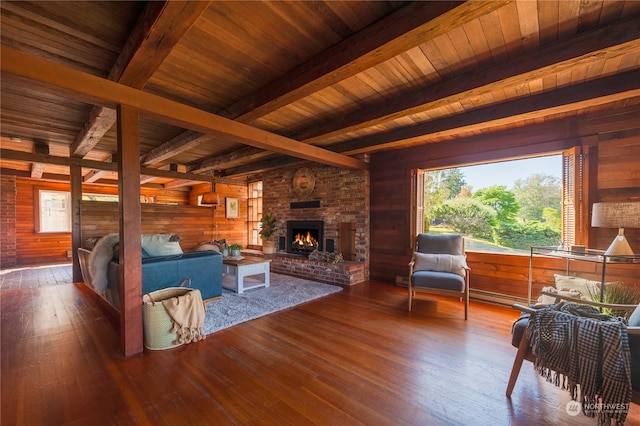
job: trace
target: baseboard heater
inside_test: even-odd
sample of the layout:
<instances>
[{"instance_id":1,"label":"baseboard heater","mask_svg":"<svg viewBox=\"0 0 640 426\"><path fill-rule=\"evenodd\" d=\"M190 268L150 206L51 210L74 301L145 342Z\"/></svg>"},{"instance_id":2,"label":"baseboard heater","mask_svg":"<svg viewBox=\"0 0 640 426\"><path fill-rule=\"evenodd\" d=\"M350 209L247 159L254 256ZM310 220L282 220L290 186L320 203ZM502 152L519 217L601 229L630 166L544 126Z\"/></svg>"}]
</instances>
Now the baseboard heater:
<instances>
[{"instance_id":1,"label":"baseboard heater","mask_svg":"<svg viewBox=\"0 0 640 426\"><path fill-rule=\"evenodd\" d=\"M469 295L470 299L503 305L510 306L516 303L520 304L527 305L527 299L483 290L478 290L472 288ZM397 276L395 282L396 286L404 287L408 287L408 277L404 276Z\"/></svg>"}]
</instances>

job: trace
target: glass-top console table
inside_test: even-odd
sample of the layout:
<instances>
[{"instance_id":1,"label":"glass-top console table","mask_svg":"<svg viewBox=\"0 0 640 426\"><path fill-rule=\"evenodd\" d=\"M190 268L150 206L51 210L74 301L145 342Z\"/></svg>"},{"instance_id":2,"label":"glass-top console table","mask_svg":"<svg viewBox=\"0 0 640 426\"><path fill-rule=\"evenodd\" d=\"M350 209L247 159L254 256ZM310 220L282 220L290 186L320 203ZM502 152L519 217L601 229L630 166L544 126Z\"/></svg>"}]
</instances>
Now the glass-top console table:
<instances>
[{"instance_id":1,"label":"glass-top console table","mask_svg":"<svg viewBox=\"0 0 640 426\"><path fill-rule=\"evenodd\" d=\"M579 250L566 249L554 247L532 246L530 255L528 285L528 304L531 305L531 300L533 268L533 264L535 256L544 256L554 258L566 259L565 269L566 275L569 275L572 262L587 262L599 264L601 268L600 293L600 301L603 301L604 295L604 284L606 275L607 265L616 264L640 264L640 255L625 256L617 255L606 255L604 250L589 249Z\"/></svg>"}]
</instances>

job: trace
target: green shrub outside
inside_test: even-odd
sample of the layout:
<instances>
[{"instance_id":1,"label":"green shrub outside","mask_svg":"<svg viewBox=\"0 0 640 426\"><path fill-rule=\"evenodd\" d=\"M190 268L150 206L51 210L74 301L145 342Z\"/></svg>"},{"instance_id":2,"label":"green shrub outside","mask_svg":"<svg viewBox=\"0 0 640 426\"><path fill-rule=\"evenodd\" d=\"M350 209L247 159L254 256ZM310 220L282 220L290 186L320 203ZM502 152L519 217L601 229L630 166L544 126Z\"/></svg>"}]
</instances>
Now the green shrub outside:
<instances>
[{"instance_id":1,"label":"green shrub outside","mask_svg":"<svg viewBox=\"0 0 640 426\"><path fill-rule=\"evenodd\" d=\"M561 240L560 232L547 224L539 222L527 222L525 223L499 224L493 228L493 240L496 244L517 249L529 250L531 246L555 246L559 244Z\"/></svg>"}]
</instances>

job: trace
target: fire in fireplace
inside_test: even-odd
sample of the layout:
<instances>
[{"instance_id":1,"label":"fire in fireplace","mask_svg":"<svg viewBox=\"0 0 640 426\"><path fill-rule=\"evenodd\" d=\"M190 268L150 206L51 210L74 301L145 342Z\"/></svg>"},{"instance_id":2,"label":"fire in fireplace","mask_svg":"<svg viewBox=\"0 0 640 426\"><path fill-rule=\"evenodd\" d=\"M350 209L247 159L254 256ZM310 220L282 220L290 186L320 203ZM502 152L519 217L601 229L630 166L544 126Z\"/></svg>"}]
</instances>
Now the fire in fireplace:
<instances>
[{"instance_id":1,"label":"fire in fireplace","mask_svg":"<svg viewBox=\"0 0 640 426\"><path fill-rule=\"evenodd\" d=\"M323 249L323 221L287 221L287 253L306 255L307 256L316 249L321 250Z\"/></svg>"}]
</instances>

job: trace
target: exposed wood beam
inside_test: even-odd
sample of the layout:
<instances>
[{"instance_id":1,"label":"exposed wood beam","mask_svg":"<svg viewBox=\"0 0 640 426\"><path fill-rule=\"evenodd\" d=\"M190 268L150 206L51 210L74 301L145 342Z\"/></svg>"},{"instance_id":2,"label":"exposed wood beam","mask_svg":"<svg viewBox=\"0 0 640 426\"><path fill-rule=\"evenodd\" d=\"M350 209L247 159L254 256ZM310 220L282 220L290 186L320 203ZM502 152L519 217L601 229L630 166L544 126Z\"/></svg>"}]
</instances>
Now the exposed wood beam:
<instances>
[{"instance_id":1,"label":"exposed wood beam","mask_svg":"<svg viewBox=\"0 0 640 426\"><path fill-rule=\"evenodd\" d=\"M435 85L401 94L393 99L387 99L382 103L375 104L346 115L337 116L312 126L308 130L298 134L295 138L306 143L322 145L322 141L338 134L370 127L392 120L459 102L471 96L480 96L541 78L548 74L566 71L591 62L595 59L600 60L612 59L628 53L637 52L640 47L640 16L625 22L578 35L540 50L536 54L514 59L510 61L467 73Z\"/></svg>"},{"instance_id":2,"label":"exposed wood beam","mask_svg":"<svg viewBox=\"0 0 640 426\"><path fill-rule=\"evenodd\" d=\"M31 172L30 177L38 179L42 177L45 167L45 163L35 163L35 162L31 164ZM34 140L33 151L35 153L49 155L49 145L45 142L37 140Z\"/></svg>"},{"instance_id":3,"label":"exposed wood beam","mask_svg":"<svg viewBox=\"0 0 640 426\"><path fill-rule=\"evenodd\" d=\"M160 162L192 148L212 138L211 137L198 132L188 131L182 133L150 151L146 154L142 155L140 160L142 165L149 165Z\"/></svg>"},{"instance_id":4,"label":"exposed wood beam","mask_svg":"<svg viewBox=\"0 0 640 426\"><path fill-rule=\"evenodd\" d=\"M408 50L435 38L509 3L509 0L487 1L447 2L414 2L337 44L233 105L218 114L244 122L248 122L296 101L390 59Z\"/></svg>"},{"instance_id":5,"label":"exposed wood beam","mask_svg":"<svg viewBox=\"0 0 640 426\"><path fill-rule=\"evenodd\" d=\"M116 162L105 162L74 157L60 157L43 154L38 154L22 151L4 149L0 149L0 155L3 159L31 163L36 162L66 166L77 165L83 168L92 169L105 170L111 172L117 172L118 166ZM170 179L182 179L191 181L210 182L211 176L167 170L162 170L144 167L141 167L141 174Z\"/></svg>"},{"instance_id":6,"label":"exposed wood beam","mask_svg":"<svg viewBox=\"0 0 640 426\"><path fill-rule=\"evenodd\" d=\"M109 171L103 170L93 170L87 174L83 177L83 183L92 183L96 182L105 175L109 173ZM113 161L113 156L111 156L111 158L107 161L109 162Z\"/></svg>"},{"instance_id":7,"label":"exposed wood beam","mask_svg":"<svg viewBox=\"0 0 640 426\"><path fill-rule=\"evenodd\" d=\"M431 138L450 136L463 132L475 131L527 119L534 119L609 103L620 100L640 96L640 69L568 87L549 93L545 93L479 109L460 115L451 116L438 120L364 137L334 146L338 152L345 152L353 155L359 153L402 148L425 143Z\"/></svg>"},{"instance_id":8,"label":"exposed wood beam","mask_svg":"<svg viewBox=\"0 0 640 426\"><path fill-rule=\"evenodd\" d=\"M186 2L178 1L169 1L165 2L149 2L143 12L121 52L109 75L108 79L140 89L144 87L153 74L170 53L172 49L208 6L209 2L203 1ZM116 114L115 110L95 105L91 110L88 119L72 144L70 149L73 156L83 156L90 152L103 136L114 124L116 120Z\"/></svg>"},{"instance_id":9,"label":"exposed wood beam","mask_svg":"<svg viewBox=\"0 0 640 426\"><path fill-rule=\"evenodd\" d=\"M447 32L457 25L461 25L507 4L510 0L494 0L481 2L415 2L408 5L330 48L288 73L218 113L222 116L246 123L265 115L282 107L394 57L408 49L412 48ZM226 166L224 161L215 159L209 165L205 162L195 167L197 171L233 167L233 164ZM255 159L262 159L271 153L252 151L250 155ZM241 148L235 157L240 158L246 150Z\"/></svg>"},{"instance_id":10,"label":"exposed wood beam","mask_svg":"<svg viewBox=\"0 0 640 426\"><path fill-rule=\"evenodd\" d=\"M255 147L245 147L227 154L207 159L189 167L189 172L195 173L199 173L212 170L220 170L232 167L235 165L247 162L248 160L253 161L272 155L272 153Z\"/></svg>"},{"instance_id":11,"label":"exposed wood beam","mask_svg":"<svg viewBox=\"0 0 640 426\"><path fill-rule=\"evenodd\" d=\"M511 0L503 1L467 2L414 2L321 53L280 78L275 80L226 109L219 112L220 115L245 123L258 118L320 90L392 58L405 51L445 33L457 25L461 25L507 4ZM228 165L223 159L213 159L210 163L204 162L194 167L197 171L234 167L233 161ZM272 153L253 151L249 154L253 160L263 159ZM241 149L236 153L230 153L229 157L241 158L246 149Z\"/></svg>"},{"instance_id":12,"label":"exposed wood beam","mask_svg":"<svg viewBox=\"0 0 640 426\"><path fill-rule=\"evenodd\" d=\"M31 166L30 177L38 179L42 177L44 171L45 165L42 163L33 163Z\"/></svg>"},{"instance_id":13,"label":"exposed wood beam","mask_svg":"<svg viewBox=\"0 0 640 426\"><path fill-rule=\"evenodd\" d=\"M2 61L0 67L3 72L23 77L70 92L75 99L113 108L117 105L127 105L140 109L141 113L153 119L180 127L215 136L235 139L240 143L308 160L339 167L357 169L368 169L367 163L348 156L305 144L298 141L256 128L174 101L76 70L69 67L36 57L5 46L1 46Z\"/></svg>"},{"instance_id":14,"label":"exposed wood beam","mask_svg":"<svg viewBox=\"0 0 640 426\"><path fill-rule=\"evenodd\" d=\"M537 95L481 109L462 115L449 117L434 121L370 136L331 146L338 152L348 152L352 154L402 148L428 143L430 138L455 135L464 132L483 129L511 122L533 118L539 118L573 110L579 108L599 105L634 96L640 96L640 70L634 70L626 73L565 88L553 93ZM226 176L242 175L258 171L262 172L282 167L289 167L300 163L297 159L282 158L273 160L266 160L226 171ZM635 120L625 117L630 125L637 124L640 115L635 111ZM585 128L586 133L604 131L601 127L597 128ZM615 123L619 127L619 119ZM550 126L558 126L555 122Z\"/></svg>"}]
</instances>

